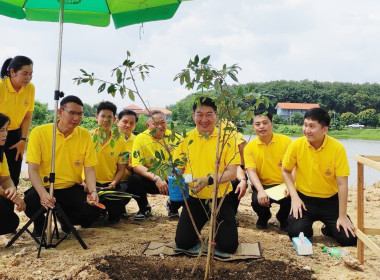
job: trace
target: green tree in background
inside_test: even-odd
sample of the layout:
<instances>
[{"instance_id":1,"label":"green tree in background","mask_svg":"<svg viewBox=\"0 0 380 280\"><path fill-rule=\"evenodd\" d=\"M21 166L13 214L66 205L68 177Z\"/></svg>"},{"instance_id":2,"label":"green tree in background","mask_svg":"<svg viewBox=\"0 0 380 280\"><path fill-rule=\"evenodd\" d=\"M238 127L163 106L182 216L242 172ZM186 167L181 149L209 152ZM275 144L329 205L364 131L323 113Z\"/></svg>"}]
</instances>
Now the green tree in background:
<instances>
[{"instance_id":1,"label":"green tree in background","mask_svg":"<svg viewBox=\"0 0 380 280\"><path fill-rule=\"evenodd\" d=\"M304 116L303 115L299 113L296 113L292 115L290 119L291 124L299 125L303 125L304 120Z\"/></svg>"},{"instance_id":2,"label":"green tree in background","mask_svg":"<svg viewBox=\"0 0 380 280\"><path fill-rule=\"evenodd\" d=\"M51 122L53 121L53 112L49 111L48 108L48 104L46 103L42 103L36 100L34 109L33 114L32 124L31 128L35 127L36 126Z\"/></svg>"},{"instance_id":3,"label":"green tree in background","mask_svg":"<svg viewBox=\"0 0 380 280\"><path fill-rule=\"evenodd\" d=\"M84 103L83 105L84 105L83 107L84 117L94 117L97 111L97 109L98 103L92 106L88 104Z\"/></svg>"},{"instance_id":4,"label":"green tree in background","mask_svg":"<svg viewBox=\"0 0 380 280\"><path fill-rule=\"evenodd\" d=\"M276 114L274 115L273 116L273 123L276 124L288 124L288 121L283 118L280 116Z\"/></svg>"},{"instance_id":5,"label":"green tree in background","mask_svg":"<svg viewBox=\"0 0 380 280\"><path fill-rule=\"evenodd\" d=\"M341 122L345 125L350 125L348 124L356 123L358 120L357 116L354 113L350 112L346 112L342 114L341 114L340 118Z\"/></svg>"},{"instance_id":6,"label":"green tree in background","mask_svg":"<svg viewBox=\"0 0 380 280\"><path fill-rule=\"evenodd\" d=\"M360 123L365 125L367 126L376 127L378 124L378 118L375 110L373 109L368 109L363 111L358 114L358 119Z\"/></svg>"}]
</instances>

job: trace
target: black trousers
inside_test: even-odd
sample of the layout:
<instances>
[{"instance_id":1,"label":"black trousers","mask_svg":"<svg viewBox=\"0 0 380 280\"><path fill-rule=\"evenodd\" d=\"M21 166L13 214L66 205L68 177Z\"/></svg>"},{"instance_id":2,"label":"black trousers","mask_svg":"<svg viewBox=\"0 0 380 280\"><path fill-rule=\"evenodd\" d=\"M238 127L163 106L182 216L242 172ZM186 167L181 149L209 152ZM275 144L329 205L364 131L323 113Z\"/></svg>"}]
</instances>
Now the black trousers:
<instances>
[{"instance_id":1,"label":"black trousers","mask_svg":"<svg viewBox=\"0 0 380 280\"><path fill-rule=\"evenodd\" d=\"M218 217L217 215L218 230L215 238L216 244L216 248L228 253L234 253L238 246L238 235L234 205L230 193L226 197L222 205ZM183 208L177 227L175 240L177 247L185 249L189 249L196 245L199 240L190 218L189 214L186 207ZM209 219L210 211L209 205L206 201L190 196L188 200L189 209L194 219L197 228L200 232ZM221 201L218 198L218 203ZM207 214L205 211L206 208Z\"/></svg>"},{"instance_id":2,"label":"black trousers","mask_svg":"<svg viewBox=\"0 0 380 280\"><path fill-rule=\"evenodd\" d=\"M240 200L238 198L239 194L236 194L235 192L237 188L237 187L240 182L238 179L235 179L235 180L231 182L233 189L233 191L229 193L230 199L232 200L230 200L233 206L235 213L236 215L237 213L240 202Z\"/></svg>"},{"instance_id":3,"label":"black trousers","mask_svg":"<svg viewBox=\"0 0 380 280\"><path fill-rule=\"evenodd\" d=\"M54 190L54 197L56 198L56 202L60 204L63 210L67 216L70 222L74 225L80 225L84 227L88 227L95 221L99 218L100 214L100 208L90 205L86 203L87 197L87 193L83 191L83 187L77 184L67 189L58 189ZM40 198L37 192L33 186L25 192L25 199L26 207L25 214L30 218L42 207L40 203ZM46 211L34 221L34 228L37 230L42 230L45 215Z\"/></svg>"},{"instance_id":4,"label":"black trousers","mask_svg":"<svg viewBox=\"0 0 380 280\"><path fill-rule=\"evenodd\" d=\"M259 204L257 196L258 196L258 192L254 186L252 186L252 191L253 189L252 196L251 205L254 211L258 216L258 219L261 221L266 222L270 219L271 215L270 208L272 204L272 203L276 203L280 205L279 211L277 212L276 216L282 226L286 226L287 224L287 219L290 212L291 206L291 201L290 197L287 197L279 201L274 200L270 198L270 202L269 207L263 206ZM269 185L267 186L263 186L264 190L274 186L276 185Z\"/></svg>"},{"instance_id":5,"label":"black trousers","mask_svg":"<svg viewBox=\"0 0 380 280\"><path fill-rule=\"evenodd\" d=\"M129 178L128 183L128 187L127 192L139 196L139 198L135 198L140 210L143 210L149 203L147 197L147 193L152 194L160 194L159 191L154 182L138 174L135 173ZM183 204L183 202L177 202L172 201L170 204L171 210L178 210Z\"/></svg>"},{"instance_id":6,"label":"black trousers","mask_svg":"<svg viewBox=\"0 0 380 280\"><path fill-rule=\"evenodd\" d=\"M99 202L103 203L106 207L106 212L107 210L110 219L117 219L122 214L126 204L129 202L130 198L126 198L115 200L111 200L100 197ZM127 191L124 189L122 189L121 184L117 184L114 190L119 191ZM97 187L106 187L108 186L110 182L109 183L101 184L97 182L97 184L96 182Z\"/></svg>"},{"instance_id":7,"label":"black trousers","mask_svg":"<svg viewBox=\"0 0 380 280\"><path fill-rule=\"evenodd\" d=\"M8 199L4 197L0 196L0 235L1 235L14 232L17 228L19 224L19 218L14 211L14 206L13 202Z\"/></svg>"},{"instance_id":8,"label":"black trousers","mask_svg":"<svg viewBox=\"0 0 380 280\"><path fill-rule=\"evenodd\" d=\"M20 172L21 172L22 161L20 155L17 161L15 159L17 153L17 149L10 149L8 148L20 141L21 134L21 130L19 129L15 129L17 130L12 130L8 131L6 142L4 146L4 151L7 158L7 161L10 173L10 176L15 186L17 187L19 183Z\"/></svg>"},{"instance_id":9,"label":"black trousers","mask_svg":"<svg viewBox=\"0 0 380 280\"><path fill-rule=\"evenodd\" d=\"M308 211L302 210L302 218L295 219L292 214L288 216L288 224L289 222L288 233L290 238L298 236L300 232L304 232L304 235L309 238L313 236L312 224L316 221L322 221L330 231L334 239L342 246L354 246L357 242L357 238L353 236L349 233L349 237L347 237L342 227L340 229L340 233L336 228L336 223L339 216L339 203L338 194L328 198L321 198L306 196L299 192L297 193L305 205L307 210Z\"/></svg>"}]
</instances>

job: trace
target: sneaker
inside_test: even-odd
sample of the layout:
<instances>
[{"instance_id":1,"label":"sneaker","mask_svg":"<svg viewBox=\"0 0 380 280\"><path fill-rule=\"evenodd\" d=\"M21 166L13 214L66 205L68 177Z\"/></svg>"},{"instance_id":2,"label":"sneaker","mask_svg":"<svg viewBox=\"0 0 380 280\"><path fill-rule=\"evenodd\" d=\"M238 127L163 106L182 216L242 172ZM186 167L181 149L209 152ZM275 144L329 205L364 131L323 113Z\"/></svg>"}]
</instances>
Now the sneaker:
<instances>
[{"instance_id":1,"label":"sneaker","mask_svg":"<svg viewBox=\"0 0 380 280\"><path fill-rule=\"evenodd\" d=\"M120 217L123 219L129 219L130 215L128 213L126 209L124 209Z\"/></svg>"},{"instance_id":2,"label":"sneaker","mask_svg":"<svg viewBox=\"0 0 380 280\"><path fill-rule=\"evenodd\" d=\"M256 229L266 229L268 228L268 224L267 220L266 222L258 220L256 224Z\"/></svg>"},{"instance_id":3,"label":"sneaker","mask_svg":"<svg viewBox=\"0 0 380 280\"><path fill-rule=\"evenodd\" d=\"M134 220L138 221L141 220L145 220L152 215L151 208L151 206L147 205L149 206L146 206L144 210L139 210L135 216L134 215Z\"/></svg>"},{"instance_id":4,"label":"sneaker","mask_svg":"<svg viewBox=\"0 0 380 280\"><path fill-rule=\"evenodd\" d=\"M325 236L329 237L333 237L331 230L324 225L323 225L321 229L322 234Z\"/></svg>"},{"instance_id":5,"label":"sneaker","mask_svg":"<svg viewBox=\"0 0 380 280\"><path fill-rule=\"evenodd\" d=\"M175 218L179 218L179 216L178 209L172 209L172 205L170 201L171 200L167 200L166 204L166 208L168 212L168 215L169 219Z\"/></svg>"},{"instance_id":6,"label":"sneaker","mask_svg":"<svg viewBox=\"0 0 380 280\"><path fill-rule=\"evenodd\" d=\"M272 215L271 213L270 215L267 219L263 220L265 219L259 217L256 223L256 229L267 229L268 227L268 223L269 219L273 216Z\"/></svg>"}]
</instances>

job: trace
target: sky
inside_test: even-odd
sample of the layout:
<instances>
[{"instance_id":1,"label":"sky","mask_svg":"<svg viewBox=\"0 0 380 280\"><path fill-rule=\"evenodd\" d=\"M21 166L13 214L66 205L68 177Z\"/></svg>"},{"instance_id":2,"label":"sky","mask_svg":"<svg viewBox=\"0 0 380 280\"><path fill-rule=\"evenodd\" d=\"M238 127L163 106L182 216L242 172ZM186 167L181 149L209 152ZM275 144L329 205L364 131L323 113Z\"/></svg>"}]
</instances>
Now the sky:
<instances>
[{"instance_id":1,"label":"sky","mask_svg":"<svg viewBox=\"0 0 380 280\"><path fill-rule=\"evenodd\" d=\"M111 69L123 62L128 49L137 63L146 63L156 66L151 70L150 77L143 82L139 79L138 87L145 101L152 107L164 107L175 103L191 93L173 79L186 65L188 61L196 55L203 57L211 55L210 63L218 68L236 63L243 69L238 75L239 83L274 81L272 80L304 80L333 81L357 83L379 83L380 74L380 1L326 0L195 0L183 2L172 19L164 21L153 22L121 28L116 30L112 23L106 28L69 24L64 24L63 32L62 63L60 88L66 95L73 94L78 96L86 103L93 105L103 100L113 101L119 108L134 104L142 108L142 103L137 100L133 103L129 98L113 97L104 92L99 94L96 86L74 85L72 79L80 75L79 68L95 73L97 77L107 80L111 80ZM34 61L33 82L36 88L36 100L49 104L49 108L53 110L58 46L59 23L35 22L10 18L0 15L0 64L7 58L17 55L26 55Z\"/></svg>"}]
</instances>

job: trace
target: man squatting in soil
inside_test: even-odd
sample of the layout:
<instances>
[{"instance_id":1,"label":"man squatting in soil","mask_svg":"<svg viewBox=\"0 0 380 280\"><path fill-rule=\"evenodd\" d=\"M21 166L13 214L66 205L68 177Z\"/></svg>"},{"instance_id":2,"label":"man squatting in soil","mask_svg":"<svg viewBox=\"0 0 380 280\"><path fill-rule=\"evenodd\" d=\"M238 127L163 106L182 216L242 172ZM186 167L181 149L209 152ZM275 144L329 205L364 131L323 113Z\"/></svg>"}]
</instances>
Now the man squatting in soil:
<instances>
[{"instance_id":1,"label":"man squatting in soil","mask_svg":"<svg viewBox=\"0 0 380 280\"><path fill-rule=\"evenodd\" d=\"M272 203L277 203L281 206L276 216L280 224L280 229L287 232L287 220L290 210L291 202L289 196L277 201L269 198L265 191L268 188L284 183L282 175L282 163L283 157L291 141L290 137L272 132L273 127L272 114L263 110L258 110L254 112L254 117L252 123L252 127L258 137L248 143L244 149L244 157L248 175L252 185L252 200L251 204L254 211L259 216L256 225L256 229L266 229L268 226L268 221L272 216L270 209Z\"/></svg>"},{"instance_id":2,"label":"man squatting in soil","mask_svg":"<svg viewBox=\"0 0 380 280\"><path fill-rule=\"evenodd\" d=\"M354 227L347 213L348 182L349 170L348 162L344 146L337 140L327 135L329 125L331 118L325 109L318 108L311 108L305 114L304 119L303 130L304 136L292 142L289 146L283 160L283 176L291 198L291 210L288 219L288 233L290 238L298 236L300 232L304 232L305 236L312 237L313 233L312 225L314 221L321 220L325 226L321 229L324 235L333 237L341 246L349 246L356 245L357 239L354 233ZM291 173L294 167L296 169L295 182Z\"/></svg>"},{"instance_id":3,"label":"man squatting in soil","mask_svg":"<svg viewBox=\"0 0 380 280\"><path fill-rule=\"evenodd\" d=\"M208 174L212 174L215 170L215 159L218 134L218 130L215 126L218 120L217 113L217 107L214 101L208 97L199 97L199 106L197 102L193 103L193 119L197 127L189 132L183 142L180 143L175 152L175 159L180 159L185 161L185 166L181 169L183 173L192 174L194 183L190 185L190 192L188 204L198 230L200 231L208 220L210 213L210 204L206 203L212 198L213 184L214 180L220 181L219 190L217 194L219 204L226 190L227 194L221 207L220 212L217 217L218 229L215 239L216 243L216 248L228 253L234 253L238 246L238 234L235 216L235 204L231 196L232 192L232 186L229 182L235 180L237 175L237 168L240 164L240 156L235 137L230 137L224 148L220 161L219 174L207 177ZM196 245L198 241L198 237L190 219L187 208L184 206L177 226L175 240L177 247L184 249L189 249ZM240 193L239 198L245 193L245 188L238 187L236 191Z\"/></svg>"},{"instance_id":4,"label":"man squatting in soil","mask_svg":"<svg viewBox=\"0 0 380 280\"><path fill-rule=\"evenodd\" d=\"M51 171L53 127L53 123L41 125L33 129L30 135L26 160L28 167L29 177L33 187L26 191L25 196L26 209L25 213L30 218L40 209L41 205L46 209L55 207L55 203L58 202L72 224L84 227L88 227L100 216L100 209L89 204L85 202L87 198L87 194L81 185L82 181L82 172L84 167L85 179L88 191L94 201L98 200L94 167L96 163L96 154L90 132L83 128L78 126L82 119L83 113L83 103L78 97L70 95L62 99L58 110L59 118L57 123L56 138L56 151L54 197L51 196L48 191L49 183L42 180L46 177L49 177ZM44 220L44 214L41 214L34 222L34 228L33 233L37 236L41 236ZM71 229L58 217L63 231L67 232Z\"/></svg>"}]
</instances>

